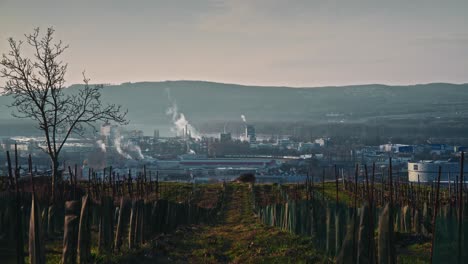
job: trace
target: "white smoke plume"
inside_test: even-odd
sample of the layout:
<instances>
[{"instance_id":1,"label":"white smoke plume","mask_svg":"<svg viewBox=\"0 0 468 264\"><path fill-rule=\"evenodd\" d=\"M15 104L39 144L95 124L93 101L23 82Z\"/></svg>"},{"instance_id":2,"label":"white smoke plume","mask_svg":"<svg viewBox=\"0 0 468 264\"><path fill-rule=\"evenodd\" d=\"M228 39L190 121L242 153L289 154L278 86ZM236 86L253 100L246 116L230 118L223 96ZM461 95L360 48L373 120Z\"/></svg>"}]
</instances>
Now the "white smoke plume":
<instances>
[{"instance_id":1,"label":"white smoke plume","mask_svg":"<svg viewBox=\"0 0 468 264\"><path fill-rule=\"evenodd\" d=\"M246 123L246 119L245 115L242 114L241 116L241 120L242 119L244 123Z\"/></svg>"},{"instance_id":2,"label":"white smoke plume","mask_svg":"<svg viewBox=\"0 0 468 264\"><path fill-rule=\"evenodd\" d=\"M242 133L241 133L239 137L240 140L243 141L247 141L248 139L247 135ZM241 114L241 118L245 125L247 124L246 118L244 114Z\"/></svg>"},{"instance_id":3,"label":"white smoke plume","mask_svg":"<svg viewBox=\"0 0 468 264\"><path fill-rule=\"evenodd\" d=\"M121 142L122 136L119 136L114 139L114 145L118 153L122 156L127 159L132 159L132 157L127 153L122 150Z\"/></svg>"},{"instance_id":4,"label":"white smoke plume","mask_svg":"<svg viewBox=\"0 0 468 264\"><path fill-rule=\"evenodd\" d=\"M190 133L191 137L197 139L201 139L201 135L200 134L188 121L183 113L179 113L178 107L175 101L171 98L169 89L166 89L167 95L168 93L168 98L171 103L171 105L166 111L166 115L170 116L174 126L170 130L175 133L180 136L180 135L184 135L184 133L189 133L189 132L184 130L187 128L190 132Z\"/></svg>"},{"instance_id":5,"label":"white smoke plume","mask_svg":"<svg viewBox=\"0 0 468 264\"><path fill-rule=\"evenodd\" d=\"M105 143L101 140L97 140L97 142L96 142L99 147L102 151L102 152L106 152L106 147Z\"/></svg>"},{"instance_id":6,"label":"white smoke plume","mask_svg":"<svg viewBox=\"0 0 468 264\"><path fill-rule=\"evenodd\" d=\"M135 145L131 143L129 143L127 147L128 150L135 152L138 154L138 158L140 159L144 159L144 155L142 153L141 148L137 145Z\"/></svg>"}]
</instances>

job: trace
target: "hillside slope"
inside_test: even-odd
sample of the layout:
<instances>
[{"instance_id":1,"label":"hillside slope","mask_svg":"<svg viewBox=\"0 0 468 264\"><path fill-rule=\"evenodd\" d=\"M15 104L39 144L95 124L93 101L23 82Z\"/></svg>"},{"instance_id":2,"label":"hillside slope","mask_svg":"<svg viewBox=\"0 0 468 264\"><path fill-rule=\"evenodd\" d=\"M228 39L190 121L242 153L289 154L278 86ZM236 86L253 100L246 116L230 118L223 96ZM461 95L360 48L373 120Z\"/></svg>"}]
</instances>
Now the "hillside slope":
<instances>
[{"instance_id":1,"label":"hillside slope","mask_svg":"<svg viewBox=\"0 0 468 264\"><path fill-rule=\"evenodd\" d=\"M461 85L440 83L406 86L364 85L337 87L300 88L247 86L197 81L168 81L164 82L145 82L106 86L103 90L103 99L109 102L114 102L122 105L129 110L129 118L134 126L143 128L147 126L155 127L171 125L171 118L166 113L167 109L176 104L180 113L184 113L191 123L198 124L209 122L240 121L240 115L244 114L249 122L288 121L302 121L319 122L331 119L351 121L364 121L370 118L410 119L424 117L447 117L456 118L466 116L468 112L468 84ZM10 111L6 106L10 98L0 96L0 123L11 119ZM79 86L75 85L70 87L70 92Z\"/></svg>"}]
</instances>

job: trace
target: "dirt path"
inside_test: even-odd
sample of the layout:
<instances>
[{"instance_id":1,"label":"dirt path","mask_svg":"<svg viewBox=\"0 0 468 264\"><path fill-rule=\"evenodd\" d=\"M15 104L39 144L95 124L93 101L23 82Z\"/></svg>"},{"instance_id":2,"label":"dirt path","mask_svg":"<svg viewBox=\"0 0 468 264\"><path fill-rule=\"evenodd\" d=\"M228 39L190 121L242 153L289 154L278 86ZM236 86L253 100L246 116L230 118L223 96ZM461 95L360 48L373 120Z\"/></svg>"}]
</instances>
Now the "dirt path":
<instances>
[{"instance_id":1,"label":"dirt path","mask_svg":"<svg viewBox=\"0 0 468 264\"><path fill-rule=\"evenodd\" d=\"M310 239L297 236L281 231L277 228L266 226L260 223L253 213L253 203L248 185L242 184L229 184L226 193L226 202L221 219L217 225L211 226L206 225L185 227L180 229L173 234L159 237L152 242L151 246L139 254L138 263L254 263L282 263L321 262L322 258L314 251L312 242Z\"/></svg>"}]
</instances>

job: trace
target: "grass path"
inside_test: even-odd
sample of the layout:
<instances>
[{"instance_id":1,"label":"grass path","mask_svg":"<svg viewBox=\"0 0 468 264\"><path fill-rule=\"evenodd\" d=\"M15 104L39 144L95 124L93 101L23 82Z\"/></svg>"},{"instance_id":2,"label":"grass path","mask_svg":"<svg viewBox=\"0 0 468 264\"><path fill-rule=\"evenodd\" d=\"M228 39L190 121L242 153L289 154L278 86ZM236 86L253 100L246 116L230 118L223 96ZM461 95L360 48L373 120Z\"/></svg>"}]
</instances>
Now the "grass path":
<instances>
[{"instance_id":1,"label":"grass path","mask_svg":"<svg viewBox=\"0 0 468 264\"><path fill-rule=\"evenodd\" d=\"M226 193L226 204L218 224L211 226L207 225L184 227L172 234L159 236L136 255L128 256L118 263L128 263L136 261L140 263L258 263L312 263L323 262L323 257L315 251L311 239L297 236L280 230L276 228L263 225L255 216L252 207L253 203L248 185L242 184L229 184Z\"/></svg>"}]
</instances>

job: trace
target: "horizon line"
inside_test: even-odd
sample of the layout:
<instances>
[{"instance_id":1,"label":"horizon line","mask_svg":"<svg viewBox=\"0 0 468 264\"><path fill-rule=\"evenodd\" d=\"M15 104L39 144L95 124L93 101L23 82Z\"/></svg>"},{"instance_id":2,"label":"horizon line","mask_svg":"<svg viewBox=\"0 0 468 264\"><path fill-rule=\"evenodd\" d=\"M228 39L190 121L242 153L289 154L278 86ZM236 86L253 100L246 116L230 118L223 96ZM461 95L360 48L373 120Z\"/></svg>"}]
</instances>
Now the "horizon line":
<instances>
[{"instance_id":1,"label":"horizon line","mask_svg":"<svg viewBox=\"0 0 468 264\"><path fill-rule=\"evenodd\" d=\"M339 85L327 85L307 86L285 85L270 85L250 84L229 82L217 81L204 80L182 79L178 79L176 80L164 80L142 81L130 81L118 83L101 82L91 83L89 84L93 85L118 86L125 84L157 83L176 82L195 82L216 84L229 85L248 87L280 88L306 89L323 88L353 87L358 86L371 86L373 85L378 86L397 87L416 86L420 86L437 84L460 85L464 85L468 84L468 82L447 82L443 81L431 82L425 82L409 84L403 84L395 83L397 84L379 83L355 83ZM72 84L65 87L67 88L77 85L84 85L81 83L74 83Z\"/></svg>"}]
</instances>

